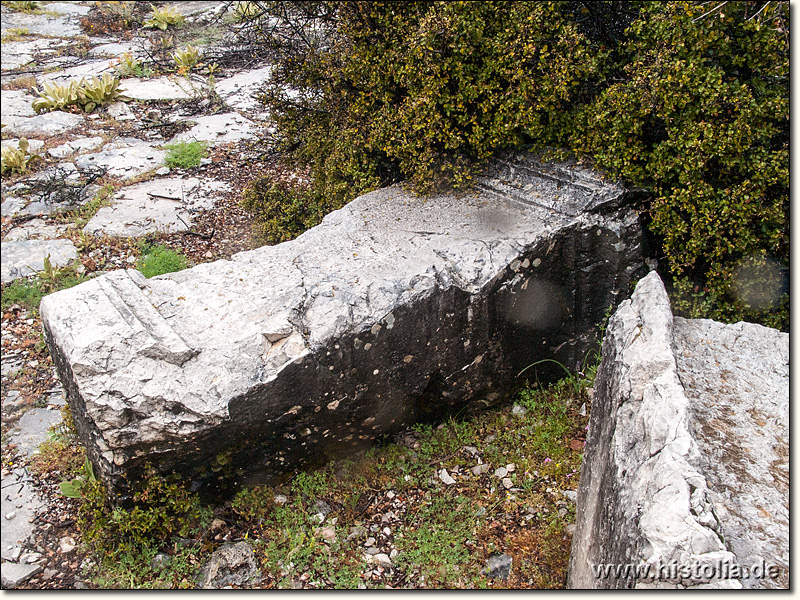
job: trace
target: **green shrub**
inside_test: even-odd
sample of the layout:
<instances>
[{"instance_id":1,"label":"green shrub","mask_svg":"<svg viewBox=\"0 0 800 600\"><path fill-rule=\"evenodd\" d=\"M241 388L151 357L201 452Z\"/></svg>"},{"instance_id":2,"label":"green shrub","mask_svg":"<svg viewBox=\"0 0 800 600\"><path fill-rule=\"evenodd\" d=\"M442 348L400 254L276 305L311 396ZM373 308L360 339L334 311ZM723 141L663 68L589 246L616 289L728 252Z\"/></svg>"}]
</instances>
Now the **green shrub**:
<instances>
[{"instance_id":1,"label":"green shrub","mask_svg":"<svg viewBox=\"0 0 800 600\"><path fill-rule=\"evenodd\" d=\"M179 271L187 268L188 264L187 258L175 250L169 249L161 245L150 247L146 245L142 252L142 257L136 262L136 267L145 277L149 278L158 275Z\"/></svg>"},{"instance_id":2,"label":"green shrub","mask_svg":"<svg viewBox=\"0 0 800 600\"><path fill-rule=\"evenodd\" d=\"M191 168L199 166L201 159L207 155L208 143L203 141L195 141L191 142L178 142L171 144L165 145L167 152L165 160L165 165L170 168Z\"/></svg>"},{"instance_id":3,"label":"green shrub","mask_svg":"<svg viewBox=\"0 0 800 600\"><path fill-rule=\"evenodd\" d=\"M574 129L566 129L568 146L578 152L592 155L600 165L653 192L651 229L660 237L662 251L674 280L673 303L681 313L730 321L745 318L788 327L788 308L780 271L788 268L789 84L788 39L781 30L783 20L781 2L764 7L761 21L753 16L755 3L732 3L704 17L711 7L672 2L646 4L628 31L628 40L622 47L623 79L606 83L595 100L579 109ZM771 280L771 294L755 297L742 292L749 285L763 285ZM763 278L770 265L777 265L769 279Z\"/></svg>"},{"instance_id":4,"label":"green shrub","mask_svg":"<svg viewBox=\"0 0 800 600\"><path fill-rule=\"evenodd\" d=\"M211 510L201 504L197 496L189 492L177 481L169 480L151 471L132 494L131 508L113 507L108 503L103 485L95 478L87 478L81 486L83 502L80 508L78 524L85 542L104 558L112 559L122 554L149 548L154 544L168 545L172 536L186 537L197 532L210 521Z\"/></svg>"},{"instance_id":5,"label":"green shrub","mask_svg":"<svg viewBox=\"0 0 800 600\"><path fill-rule=\"evenodd\" d=\"M185 20L185 16L181 14L173 7L157 7L151 4L153 12L149 19L143 23L143 28L157 28L163 31L172 26L178 28L184 24Z\"/></svg>"},{"instance_id":6,"label":"green shrub","mask_svg":"<svg viewBox=\"0 0 800 600\"><path fill-rule=\"evenodd\" d=\"M254 34L276 57L276 64L262 98L273 114L279 149L290 166L310 170L310 185L296 190L262 181L246 191L245 204L262 215L259 226L269 240L287 239L319 221L323 213L372 188L408 179L423 193L441 186L466 187L489 157L500 149L522 147L593 158L598 166L653 194L647 215L658 246L656 250L678 312L730 321L742 318L788 328L788 182L788 9L785 2L692 3L678 2L480 2L317 2L313 3L262 3L273 28L252 24ZM742 293L765 270L776 283L767 296ZM297 21L309 24L295 36L285 35Z\"/></svg>"},{"instance_id":7,"label":"green shrub","mask_svg":"<svg viewBox=\"0 0 800 600\"><path fill-rule=\"evenodd\" d=\"M256 214L255 231L267 243L277 243L295 238L304 231L318 224L327 212L341 207L343 203L333 201L310 189L281 182L275 183L270 177L263 177L252 181L245 188L242 198L243 206Z\"/></svg>"}]
</instances>

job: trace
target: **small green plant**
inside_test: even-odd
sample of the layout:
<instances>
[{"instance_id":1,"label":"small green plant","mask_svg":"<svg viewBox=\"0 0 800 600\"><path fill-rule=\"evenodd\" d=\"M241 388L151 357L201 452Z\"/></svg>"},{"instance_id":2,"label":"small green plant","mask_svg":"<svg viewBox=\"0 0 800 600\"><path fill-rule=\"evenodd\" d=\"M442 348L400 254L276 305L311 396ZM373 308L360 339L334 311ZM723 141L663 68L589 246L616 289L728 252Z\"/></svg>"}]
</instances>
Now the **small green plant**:
<instances>
[{"instance_id":1,"label":"small green plant","mask_svg":"<svg viewBox=\"0 0 800 600\"><path fill-rule=\"evenodd\" d=\"M109 73L104 73L102 78L93 77L88 82L84 82L80 90L80 102L85 112L91 112L94 108L103 106L118 101L125 101L130 99L122 94L123 90L119 86L120 82L118 77L114 77Z\"/></svg>"},{"instance_id":2,"label":"small green plant","mask_svg":"<svg viewBox=\"0 0 800 600\"><path fill-rule=\"evenodd\" d=\"M167 153L165 159L165 165L170 168L182 168L186 169L195 167L200 165L201 159L206 157L208 145L205 141L193 141L191 142L178 142L171 144L165 146Z\"/></svg>"},{"instance_id":3,"label":"small green plant","mask_svg":"<svg viewBox=\"0 0 800 600\"><path fill-rule=\"evenodd\" d=\"M37 90L39 97L32 102L32 107L37 114L45 112L49 112L63 109L70 106L78 106L80 102L83 79L77 80L73 79L68 84L59 84L48 82L44 82L42 90Z\"/></svg>"},{"instance_id":4,"label":"small green plant","mask_svg":"<svg viewBox=\"0 0 800 600\"><path fill-rule=\"evenodd\" d=\"M143 251L143 255L137 263L136 268L147 278L167 273L179 271L184 269L189 265L186 257L172 249L169 249L161 245L153 247L146 247Z\"/></svg>"},{"instance_id":5,"label":"small green plant","mask_svg":"<svg viewBox=\"0 0 800 600\"><path fill-rule=\"evenodd\" d=\"M211 511L200 503L199 498L187 490L179 480L162 477L149 468L145 478L133 493L130 508L108 506L105 489L99 481L85 478L79 488L83 502L80 508L78 523L86 543L108 561L128 553L139 553L143 550L155 546L169 547L173 535L184 537L198 532L210 522Z\"/></svg>"},{"instance_id":6,"label":"small green plant","mask_svg":"<svg viewBox=\"0 0 800 600\"><path fill-rule=\"evenodd\" d=\"M128 77L147 77L152 74L152 70L147 67L129 52L125 52L119 57L114 65L114 68L118 75L123 78Z\"/></svg>"},{"instance_id":7,"label":"small green plant","mask_svg":"<svg viewBox=\"0 0 800 600\"><path fill-rule=\"evenodd\" d=\"M40 97L33 101L32 106L36 114L58 110L63 110L69 107L78 107L86 112L90 112L96 108L120 100L130 100L123 95L119 85L119 78L113 76L109 73L104 73L101 79L95 76L88 81L83 78L79 80L72 80L67 84L56 84L45 82L41 91L37 91Z\"/></svg>"},{"instance_id":8,"label":"small green plant","mask_svg":"<svg viewBox=\"0 0 800 600\"><path fill-rule=\"evenodd\" d=\"M96 485L98 481L95 475L92 463L85 457L83 465L83 474L69 481L62 481L59 485L60 492L65 496L71 498L81 498L83 494L83 490L86 485Z\"/></svg>"},{"instance_id":9,"label":"small green plant","mask_svg":"<svg viewBox=\"0 0 800 600\"><path fill-rule=\"evenodd\" d=\"M32 14L41 14L40 4L36 1L5 1L1 4L13 12L20 12Z\"/></svg>"},{"instance_id":10,"label":"small green plant","mask_svg":"<svg viewBox=\"0 0 800 600\"><path fill-rule=\"evenodd\" d=\"M37 281L26 279L18 279L5 286L2 290L0 305L3 311L7 310L12 306L16 304L30 311L35 311L44 295Z\"/></svg>"},{"instance_id":11,"label":"small green plant","mask_svg":"<svg viewBox=\"0 0 800 600\"><path fill-rule=\"evenodd\" d=\"M178 50L170 55L178 67L178 73L183 75L189 72L196 67L203 65L200 63L201 53L198 47L189 44L186 48Z\"/></svg>"},{"instance_id":12,"label":"small green plant","mask_svg":"<svg viewBox=\"0 0 800 600\"><path fill-rule=\"evenodd\" d=\"M143 27L148 28L157 28L161 30L165 30L171 26L178 28L185 22L185 16L181 14L175 9L171 7L165 7L161 8L151 5L153 13L149 19L143 23Z\"/></svg>"},{"instance_id":13,"label":"small green plant","mask_svg":"<svg viewBox=\"0 0 800 600\"><path fill-rule=\"evenodd\" d=\"M253 20L261 15L261 11L255 3L248 1L239 1L236 5L233 11L233 19L236 23Z\"/></svg>"},{"instance_id":14,"label":"small green plant","mask_svg":"<svg viewBox=\"0 0 800 600\"><path fill-rule=\"evenodd\" d=\"M22 27L13 27L6 30L2 35L1 41L4 43L23 40L25 36L29 35L29 29Z\"/></svg>"},{"instance_id":15,"label":"small green plant","mask_svg":"<svg viewBox=\"0 0 800 600\"><path fill-rule=\"evenodd\" d=\"M28 152L29 144L26 138L21 138L18 143L18 147L8 146L4 147L0 153L0 171L4 174L8 172L24 172L31 161L41 158L38 154L32 154Z\"/></svg>"}]
</instances>

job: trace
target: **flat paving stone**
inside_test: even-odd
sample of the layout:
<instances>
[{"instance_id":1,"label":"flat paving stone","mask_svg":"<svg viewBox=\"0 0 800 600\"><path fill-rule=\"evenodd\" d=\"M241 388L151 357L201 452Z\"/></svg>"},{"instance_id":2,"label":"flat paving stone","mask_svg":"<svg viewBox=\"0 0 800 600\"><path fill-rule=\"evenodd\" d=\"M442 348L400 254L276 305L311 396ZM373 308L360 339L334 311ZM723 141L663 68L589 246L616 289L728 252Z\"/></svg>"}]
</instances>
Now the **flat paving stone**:
<instances>
[{"instance_id":1,"label":"flat paving stone","mask_svg":"<svg viewBox=\"0 0 800 600\"><path fill-rule=\"evenodd\" d=\"M218 80L215 85L215 91L228 106L237 110L252 111L263 107L254 96L271 76L272 67L264 67L259 69L244 71L227 78Z\"/></svg>"},{"instance_id":2,"label":"flat paving stone","mask_svg":"<svg viewBox=\"0 0 800 600\"><path fill-rule=\"evenodd\" d=\"M0 247L0 280L4 283L42 271L44 267L44 260L49 254L51 264L55 267L67 265L70 261L78 258L75 246L70 240L59 239L57 240L33 240L1 242Z\"/></svg>"},{"instance_id":3,"label":"flat paving stone","mask_svg":"<svg viewBox=\"0 0 800 600\"><path fill-rule=\"evenodd\" d=\"M30 240L55 239L62 235L69 227L66 225L48 225L43 219L33 219L22 226L16 227L10 230L3 240L5 242Z\"/></svg>"},{"instance_id":4,"label":"flat paving stone","mask_svg":"<svg viewBox=\"0 0 800 600\"><path fill-rule=\"evenodd\" d=\"M234 112L207 116L194 119L197 123L191 129L175 136L172 142L193 141L207 141L213 144L219 144L237 141L243 139L248 139L256 137L255 125L252 121Z\"/></svg>"},{"instance_id":5,"label":"flat paving stone","mask_svg":"<svg viewBox=\"0 0 800 600\"><path fill-rule=\"evenodd\" d=\"M192 97L191 88L186 78L178 77L173 78L167 77L146 80L136 79L126 79L124 83L125 95L134 100L173 100L188 99Z\"/></svg>"},{"instance_id":6,"label":"flat paving stone","mask_svg":"<svg viewBox=\"0 0 800 600\"><path fill-rule=\"evenodd\" d=\"M101 151L96 153L85 154L74 159L76 166L80 169L89 169L93 167L107 168L107 174L125 181L132 179L157 168L162 165L166 155L166 151L158 149L143 141L132 138L124 138L116 142L105 145Z\"/></svg>"},{"instance_id":7,"label":"flat paving stone","mask_svg":"<svg viewBox=\"0 0 800 600\"><path fill-rule=\"evenodd\" d=\"M32 577L42 571L43 567L42 565L21 564L4 561L0 567L2 575L2 587L5 589L14 589L25 582Z\"/></svg>"},{"instance_id":8,"label":"flat paving stone","mask_svg":"<svg viewBox=\"0 0 800 600\"><path fill-rule=\"evenodd\" d=\"M70 67L48 73L44 73L37 76L37 80L41 82L53 82L63 84L75 79L79 79L84 78L88 80L95 76L99 78L106 72L115 73L110 61L106 59L93 59L95 60L81 61L80 63Z\"/></svg>"},{"instance_id":9,"label":"flat paving stone","mask_svg":"<svg viewBox=\"0 0 800 600\"><path fill-rule=\"evenodd\" d=\"M89 56L96 58L117 58L126 53L130 53L132 57L140 58L146 55L139 42L121 42L111 41L107 43L102 43L93 47L89 51Z\"/></svg>"},{"instance_id":10,"label":"flat paving stone","mask_svg":"<svg viewBox=\"0 0 800 600\"><path fill-rule=\"evenodd\" d=\"M220 181L191 178L168 177L135 184L121 190L115 195L112 206L102 207L84 228L84 232L97 235L104 234L121 237L138 237L154 232L171 232L187 230L190 226L195 212L213 207L216 199L229 188L228 184Z\"/></svg>"},{"instance_id":11,"label":"flat paving stone","mask_svg":"<svg viewBox=\"0 0 800 600\"><path fill-rule=\"evenodd\" d=\"M36 15L18 12L3 11L0 23L0 31L4 32L13 28L24 28L31 34L60 37L73 37L83 34L77 19L72 19L70 15L52 16L44 14Z\"/></svg>"},{"instance_id":12,"label":"flat paving stone","mask_svg":"<svg viewBox=\"0 0 800 600\"><path fill-rule=\"evenodd\" d=\"M19 420L16 425L8 434L9 442L15 444L18 452L29 457L37 453L40 445L49 439L51 428L62 421L61 411L44 408L33 408L25 413Z\"/></svg>"},{"instance_id":13,"label":"flat paving stone","mask_svg":"<svg viewBox=\"0 0 800 600\"><path fill-rule=\"evenodd\" d=\"M4 122L7 117L34 117L35 113L32 107L32 103L37 97L25 90L0 90L0 113Z\"/></svg>"},{"instance_id":14,"label":"flat paving stone","mask_svg":"<svg viewBox=\"0 0 800 600\"><path fill-rule=\"evenodd\" d=\"M55 111L30 117L13 117L3 121L7 125L3 129L3 133L20 137L35 136L46 137L68 132L85 123L85 119L83 115L76 114L59 111Z\"/></svg>"},{"instance_id":15,"label":"flat paving stone","mask_svg":"<svg viewBox=\"0 0 800 600\"><path fill-rule=\"evenodd\" d=\"M104 139L98 135L97 137L81 138L64 143L48 150L49 155L56 158L65 158L81 152L86 152L98 149L102 146Z\"/></svg>"}]
</instances>

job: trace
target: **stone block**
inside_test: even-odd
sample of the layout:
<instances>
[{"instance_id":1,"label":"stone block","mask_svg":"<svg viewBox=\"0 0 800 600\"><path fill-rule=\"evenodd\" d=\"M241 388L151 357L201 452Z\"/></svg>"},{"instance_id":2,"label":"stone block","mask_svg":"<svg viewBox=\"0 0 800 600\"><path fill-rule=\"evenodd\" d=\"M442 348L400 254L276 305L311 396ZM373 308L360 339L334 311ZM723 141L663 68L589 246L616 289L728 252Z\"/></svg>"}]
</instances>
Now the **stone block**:
<instances>
[{"instance_id":1,"label":"stone block","mask_svg":"<svg viewBox=\"0 0 800 600\"><path fill-rule=\"evenodd\" d=\"M148 462L162 472L177 471L201 489L219 497L238 486L269 482L294 468L319 464L369 445L376 438L422 420L434 421L503 401L523 368L545 356L573 366L595 342L596 326L640 273L642 232L633 197L622 187L585 168L561 164L540 164L523 157L497 162L473 193L420 198L397 185L361 196L294 240L148 280L135 271L116 271L44 298L40 309L46 335L78 427L99 476L121 497ZM543 380L560 378L559 367L547 362L535 374Z\"/></svg>"}]
</instances>

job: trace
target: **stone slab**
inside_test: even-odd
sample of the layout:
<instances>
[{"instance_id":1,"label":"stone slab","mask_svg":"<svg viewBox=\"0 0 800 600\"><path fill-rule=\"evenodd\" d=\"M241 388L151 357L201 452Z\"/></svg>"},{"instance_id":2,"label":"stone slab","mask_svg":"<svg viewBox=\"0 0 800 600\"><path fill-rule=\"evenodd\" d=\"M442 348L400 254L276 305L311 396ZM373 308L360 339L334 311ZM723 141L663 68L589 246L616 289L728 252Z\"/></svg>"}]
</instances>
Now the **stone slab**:
<instances>
[{"instance_id":1,"label":"stone slab","mask_svg":"<svg viewBox=\"0 0 800 600\"><path fill-rule=\"evenodd\" d=\"M5 90L0 90L0 114L3 122L10 117L33 117L35 113L32 107L32 103L37 97L25 90Z\"/></svg>"},{"instance_id":2,"label":"stone slab","mask_svg":"<svg viewBox=\"0 0 800 600\"><path fill-rule=\"evenodd\" d=\"M728 325L709 320L675 318L674 341L679 375L691 403L690 426L702 458L702 469L710 488L709 495L723 528L726 547L736 555L738 564L753 567L762 561L780 568L780 577L758 579L752 576L742 580L744 588L789 588L789 453L789 334L755 324L741 322Z\"/></svg>"},{"instance_id":3,"label":"stone slab","mask_svg":"<svg viewBox=\"0 0 800 600\"><path fill-rule=\"evenodd\" d=\"M186 78L180 77L164 77L146 80L131 78L125 80L125 95L134 100L146 101L149 100L183 100L192 98L192 90Z\"/></svg>"},{"instance_id":4,"label":"stone slab","mask_svg":"<svg viewBox=\"0 0 800 600\"><path fill-rule=\"evenodd\" d=\"M761 327L674 319L661 279L653 272L639 282L631 299L622 302L608 324L596 381L587 441L578 492L576 526L570 560L568 588L662 588L735 589L744 587L780 587L780 580L748 581L732 575L730 570L765 560L773 565L788 565L788 515L786 478L788 464L788 335ZM597 573L602 566L631 566L632 571ZM741 378L732 374L740 363L744 369ZM734 515L745 509L745 517Z\"/></svg>"},{"instance_id":5,"label":"stone slab","mask_svg":"<svg viewBox=\"0 0 800 600\"><path fill-rule=\"evenodd\" d=\"M163 164L166 152L140 140L129 138L125 138L115 142L106 144L100 152L81 155L74 159L75 165L81 169L89 169L98 167L107 169L107 175L128 181L158 168Z\"/></svg>"},{"instance_id":6,"label":"stone slab","mask_svg":"<svg viewBox=\"0 0 800 600\"><path fill-rule=\"evenodd\" d=\"M108 72L113 75L115 72L108 59L101 59L83 60L76 57L74 60L79 63L71 66L47 73L38 74L36 79L40 82L48 82L62 84L68 83L69 81L83 79L89 80L93 77L101 78L104 72ZM124 94L124 83L120 88Z\"/></svg>"},{"instance_id":7,"label":"stone slab","mask_svg":"<svg viewBox=\"0 0 800 600\"><path fill-rule=\"evenodd\" d=\"M218 80L215 85L215 90L228 106L234 109L244 111L251 111L264 108L254 96L258 93L260 89L271 77L271 66L262 68L240 72L230 77Z\"/></svg>"},{"instance_id":8,"label":"stone slab","mask_svg":"<svg viewBox=\"0 0 800 600\"><path fill-rule=\"evenodd\" d=\"M184 231L192 225L194 214L200 210L212 208L221 194L229 189L228 184L219 181L194 178L183 179L178 177L169 177L140 183L122 189L114 197L111 206L101 208L84 228L84 232L96 235L105 234L120 237L139 237L150 233Z\"/></svg>"},{"instance_id":9,"label":"stone slab","mask_svg":"<svg viewBox=\"0 0 800 600\"><path fill-rule=\"evenodd\" d=\"M39 152L43 147L45 143L41 140L32 139L28 141L28 154L37 154L41 152ZM10 147L19 148L19 138L11 138L0 141L0 147L3 148Z\"/></svg>"},{"instance_id":10,"label":"stone slab","mask_svg":"<svg viewBox=\"0 0 800 600\"><path fill-rule=\"evenodd\" d=\"M65 225L49 225L41 219L34 219L18 227L11 229L2 240L6 242L30 240L53 239L58 238L66 232L69 227Z\"/></svg>"},{"instance_id":11,"label":"stone slab","mask_svg":"<svg viewBox=\"0 0 800 600\"><path fill-rule=\"evenodd\" d=\"M104 144L104 139L98 135L94 137L80 138L66 142L58 146L48 149L48 154L55 158L66 158L81 152L89 152L99 148Z\"/></svg>"},{"instance_id":12,"label":"stone slab","mask_svg":"<svg viewBox=\"0 0 800 600\"><path fill-rule=\"evenodd\" d=\"M43 570L42 565L21 564L3 561L1 566L2 574L2 585L4 589L14 589L18 586L23 584L29 579Z\"/></svg>"},{"instance_id":13,"label":"stone slab","mask_svg":"<svg viewBox=\"0 0 800 600\"><path fill-rule=\"evenodd\" d=\"M36 136L41 137L48 137L68 132L85 123L85 119L83 115L58 111L54 111L26 118L22 117L12 117L4 121L6 127L2 128L5 134L20 137Z\"/></svg>"},{"instance_id":14,"label":"stone slab","mask_svg":"<svg viewBox=\"0 0 800 600\"><path fill-rule=\"evenodd\" d=\"M14 428L9 432L9 441L15 444L18 452L29 457L38 451L38 447L49 438L51 427L60 423L62 419L59 411L45 408L33 408L25 413L19 420Z\"/></svg>"},{"instance_id":15,"label":"stone slab","mask_svg":"<svg viewBox=\"0 0 800 600\"><path fill-rule=\"evenodd\" d=\"M618 206L629 197L623 188L586 169L541 165L521 156L515 161L500 161L473 195L420 198L397 186L363 195L293 241L238 254L225 260L146 280L136 271L116 271L44 298L40 309L49 345L91 459L109 488L124 497L124 474L135 482L146 459L163 472L176 470L219 498L236 485L268 480L287 470L351 452L418 420L436 420L459 411L476 410L503 398L503 392L517 384L519 370L544 356L574 365L593 343L594 328L641 267L641 227L635 209ZM572 215L536 204L532 193L552 188L556 179L565 197L579 196L585 212ZM537 375L543 380L562 376L545 364Z\"/></svg>"},{"instance_id":16,"label":"stone slab","mask_svg":"<svg viewBox=\"0 0 800 600\"><path fill-rule=\"evenodd\" d=\"M4 283L42 271L44 267L44 258L49 255L51 263L54 267L64 266L78 257L75 247L70 240L53 240L3 241L1 245L2 283Z\"/></svg>"},{"instance_id":17,"label":"stone slab","mask_svg":"<svg viewBox=\"0 0 800 600\"><path fill-rule=\"evenodd\" d=\"M194 119L197 123L192 128L175 136L171 142L194 141L207 141L212 144L222 144L256 137L255 123L235 112L207 116Z\"/></svg>"},{"instance_id":18,"label":"stone slab","mask_svg":"<svg viewBox=\"0 0 800 600\"><path fill-rule=\"evenodd\" d=\"M79 36L82 32L77 19L73 19L68 16L53 16L45 14L37 15L3 10L0 25L0 29L4 34L8 29L17 28L27 29L30 34L46 36L63 37Z\"/></svg>"}]
</instances>

